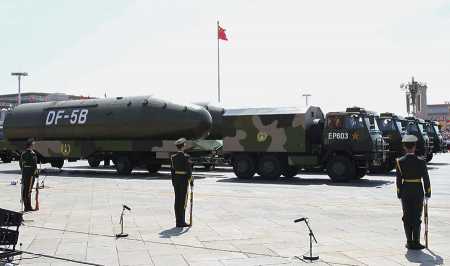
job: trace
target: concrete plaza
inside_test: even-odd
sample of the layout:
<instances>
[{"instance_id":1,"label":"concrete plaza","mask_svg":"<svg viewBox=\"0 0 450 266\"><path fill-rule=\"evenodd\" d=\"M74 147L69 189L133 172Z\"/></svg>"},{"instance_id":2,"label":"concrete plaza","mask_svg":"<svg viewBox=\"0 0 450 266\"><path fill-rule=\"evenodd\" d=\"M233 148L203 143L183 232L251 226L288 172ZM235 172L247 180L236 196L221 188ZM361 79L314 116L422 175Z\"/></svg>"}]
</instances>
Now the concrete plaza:
<instances>
[{"instance_id":1,"label":"concrete plaza","mask_svg":"<svg viewBox=\"0 0 450 266\"><path fill-rule=\"evenodd\" d=\"M450 237L450 154L437 154L429 166L432 188L429 211L430 221L430 250L408 251L404 248L405 240L402 224L400 203L395 194L395 177L393 172L388 175L370 175L360 180L340 184L331 182L325 174L302 173L292 179L268 180L257 179L249 181L237 179L229 169L219 169L208 172L199 171L195 173L194 220L192 228L182 229L174 228L173 192L168 169L149 176L145 171L134 171L131 176L118 176L112 168L89 169L86 162L66 163L62 171L47 167L40 180L44 180L45 188L40 191L40 210L24 214L25 225L20 228L21 249L27 252L49 256L24 254L18 263L25 265L83 265L78 262L106 265L227 265L301 265L310 263L295 257L307 254L309 247L308 231L304 223L294 223L295 218L310 217L310 224L319 242L313 246L313 253L321 257L314 265L440 265L450 262L450 245L447 241ZM0 208L20 211L20 184L14 185L10 182L21 178L18 163L1 164L0 165ZM117 239L113 236L120 231L119 220L123 203L133 209L124 215L124 231L130 235L126 238ZM47 256L67 259L63 260Z\"/></svg>"}]
</instances>

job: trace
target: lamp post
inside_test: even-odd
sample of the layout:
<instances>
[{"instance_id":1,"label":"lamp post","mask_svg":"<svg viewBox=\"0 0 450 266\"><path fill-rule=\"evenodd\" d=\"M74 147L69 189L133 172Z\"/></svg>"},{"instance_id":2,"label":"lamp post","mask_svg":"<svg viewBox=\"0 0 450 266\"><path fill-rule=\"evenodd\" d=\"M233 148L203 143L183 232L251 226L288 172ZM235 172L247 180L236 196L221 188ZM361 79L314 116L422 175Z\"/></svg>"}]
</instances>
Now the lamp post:
<instances>
[{"instance_id":1,"label":"lamp post","mask_svg":"<svg viewBox=\"0 0 450 266\"><path fill-rule=\"evenodd\" d=\"M305 97L305 103L307 108L309 104L308 103L308 97L311 97L313 95L309 94L302 94L303 97Z\"/></svg>"},{"instance_id":2,"label":"lamp post","mask_svg":"<svg viewBox=\"0 0 450 266\"><path fill-rule=\"evenodd\" d=\"M24 76L28 76L28 73L26 72L12 72L11 75L13 76L17 76L18 78L18 94L17 105L20 105L21 103L21 77Z\"/></svg>"}]
</instances>

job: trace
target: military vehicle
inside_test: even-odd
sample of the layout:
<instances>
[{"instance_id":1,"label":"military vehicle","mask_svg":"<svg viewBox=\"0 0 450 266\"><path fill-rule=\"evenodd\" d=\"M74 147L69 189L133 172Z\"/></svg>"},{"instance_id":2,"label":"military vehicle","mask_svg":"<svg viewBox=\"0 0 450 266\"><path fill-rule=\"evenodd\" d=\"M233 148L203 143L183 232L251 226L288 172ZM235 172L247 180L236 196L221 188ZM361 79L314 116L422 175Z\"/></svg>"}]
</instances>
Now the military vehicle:
<instances>
[{"instance_id":1,"label":"military vehicle","mask_svg":"<svg viewBox=\"0 0 450 266\"><path fill-rule=\"evenodd\" d=\"M224 156L231 162L234 172L238 178L252 178L256 172L263 178L294 177L300 168L321 166L326 169L332 181L344 181L364 177L370 164L381 165L386 157L386 146L376 123L376 113L370 112L358 107L347 108L346 112L332 112L327 114L325 118L319 107L311 106L307 109L295 108L258 108L232 109L226 110L223 116Z\"/></svg>"},{"instance_id":2,"label":"military vehicle","mask_svg":"<svg viewBox=\"0 0 450 266\"><path fill-rule=\"evenodd\" d=\"M15 147L9 144L9 142L4 138L3 127L4 120L8 111L10 110L6 109L1 109L0 112L0 158L4 163L8 163L19 158L20 157L18 153L14 150Z\"/></svg>"},{"instance_id":3,"label":"military vehicle","mask_svg":"<svg viewBox=\"0 0 450 266\"><path fill-rule=\"evenodd\" d=\"M87 159L90 164L94 166L102 159L112 159L118 172L122 174L128 174L136 167L143 166L151 172L157 171L163 162L168 160L168 151L175 151L173 140L183 137L192 140L208 136L212 121L209 112L202 107L195 105L183 105L165 101L147 96L140 97L124 97L24 104L17 107L7 115L4 124L4 134L9 143L15 146L17 150L21 150L26 140L30 138L35 138L35 149L41 162L48 163L55 167L62 168L65 159L72 161L80 159Z\"/></svg>"},{"instance_id":4,"label":"military vehicle","mask_svg":"<svg viewBox=\"0 0 450 266\"><path fill-rule=\"evenodd\" d=\"M405 133L402 123L403 117L394 114L392 113L386 112L384 113L380 113L380 115L377 119L377 124L382 133L383 137L385 141L389 147L389 151L387 154L387 158L385 162L379 166L371 166L370 171L373 173L384 173L389 172L395 168L395 162L396 158L403 156L404 152L402 141L402 139Z\"/></svg>"},{"instance_id":5,"label":"military vehicle","mask_svg":"<svg viewBox=\"0 0 450 266\"><path fill-rule=\"evenodd\" d=\"M421 157L427 159L431 156L428 154L432 153L432 147L428 136L424 128L425 122L423 119L419 119L414 117L406 117L402 122L402 126L404 127L407 134L415 135L418 139L416 147L416 155Z\"/></svg>"},{"instance_id":6,"label":"military vehicle","mask_svg":"<svg viewBox=\"0 0 450 266\"><path fill-rule=\"evenodd\" d=\"M429 120L425 120L425 131L426 131L429 138L430 138L430 142L432 147L432 151L428 157L427 160L431 161L432 157L433 157L433 153L442 153L447 152L447 149L442 135L439 129L439 125L438 122Z\"/></svg>"}]
</instances>

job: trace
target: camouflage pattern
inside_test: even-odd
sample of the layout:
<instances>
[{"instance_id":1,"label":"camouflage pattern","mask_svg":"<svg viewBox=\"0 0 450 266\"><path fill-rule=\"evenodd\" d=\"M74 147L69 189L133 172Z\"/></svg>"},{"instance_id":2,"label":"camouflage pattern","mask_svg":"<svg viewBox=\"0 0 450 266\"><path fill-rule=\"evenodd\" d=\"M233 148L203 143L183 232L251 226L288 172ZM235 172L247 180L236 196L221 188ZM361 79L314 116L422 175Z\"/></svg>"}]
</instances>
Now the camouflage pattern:
<instances>
[{"instance_id":1,"label":"camouflage pattern","mask_svg":"<svg viewBox=\"0 0 450 266\"><path fill-rule=\"evenodd\" d=\"M306 110L300 109L291 109L287 110L283 109L267 108L241 109L227 110L224 115L224 136L223 140L224 148L224 152L278 152L303 153L307 151L308 146L307 131L313 123L314 118L323 121L323 115L319 107L311 107Z\"/></svg>"},{"instance_id":2,"label":"camouflage pattern","mask_svg":"<svg viewBox=\"0 0 450 266\"><path fill-rule=\"evenodd\" d=\"M76 140L68 141L35 141L34 148L38 155L45 160L52 159L86 159L92 156L103 157L106 155L113 155L116 153L141 153L143 162L148 159L165 160L169 160L170 154L178 151L175 146L173 140L163 140L159 141L151 140L98 140L94 141ZM211 153L216 151L222 147L222 142L214 140L188 140L185 145L186 152L195 156L196 153ZM10 150L15 150L22 151L26 141L0 141L0 147ZM147 158L144 157L147 153Z\"/></svg>"}]
</instances>

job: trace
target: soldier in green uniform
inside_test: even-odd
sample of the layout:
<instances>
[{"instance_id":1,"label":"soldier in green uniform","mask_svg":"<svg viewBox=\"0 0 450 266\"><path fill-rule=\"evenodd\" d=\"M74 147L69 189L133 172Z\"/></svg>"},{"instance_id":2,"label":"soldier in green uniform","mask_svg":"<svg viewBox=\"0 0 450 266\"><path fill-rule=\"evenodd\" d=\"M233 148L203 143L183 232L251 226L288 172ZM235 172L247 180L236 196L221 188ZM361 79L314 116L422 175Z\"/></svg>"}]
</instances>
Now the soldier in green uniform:
<instances>
[{"instance_id":1,"label":"soldier in green uniform","mask_svg":"<svg viewBox=\"0 0 450 266\"><path fill-rule=\"evenodd\" d=\"M427 169L426 162L422 159L418 158L415 154L416 143L418 139L413 135L406 135L402 140L406 153L404 156L397 159L396 172L397 197L401 200L403 212L403 218L402 218L407 241L406 247L409 249L423 249L424 247L420 242L421 217L422 213L424 196L428 199L431 195L431 190L430 181Z\"/></svg>"},{"instance_id":2,"label":"soldier in green uniform","mask_svg":"<svg viewBox=\"0 0 450 266\"><path fill-rule=\"evenodd\" d=\"M171 156L171 162L172 184L174 188L175 196L175 200L174 207L176 219L176 227L186 227L191 226L185 222L185 212L187 197L187 193L188 185L191 180L192 170L192 164L190 160L188 155L183 152L186 140L187 139L181 138L176 141L175 144L177 148L178 152Z\"/></svg>"},{"instance_id":3,"label":"soldier in green uniform","mask_svg":"<svg viewBox=\"0 0 450 266\"><path fill-rule=\"evenodd\" d=\"M21 155L20 161L22 170L22 201L24 205L24 211L33 211L31 204L31 194L37 169L37 157L33 149L33 140L28 140L25 146L25 149Z\"/></svg>"}]
</instances>

